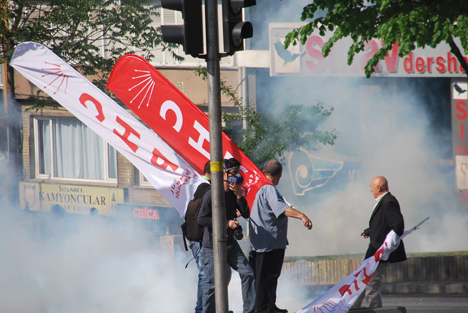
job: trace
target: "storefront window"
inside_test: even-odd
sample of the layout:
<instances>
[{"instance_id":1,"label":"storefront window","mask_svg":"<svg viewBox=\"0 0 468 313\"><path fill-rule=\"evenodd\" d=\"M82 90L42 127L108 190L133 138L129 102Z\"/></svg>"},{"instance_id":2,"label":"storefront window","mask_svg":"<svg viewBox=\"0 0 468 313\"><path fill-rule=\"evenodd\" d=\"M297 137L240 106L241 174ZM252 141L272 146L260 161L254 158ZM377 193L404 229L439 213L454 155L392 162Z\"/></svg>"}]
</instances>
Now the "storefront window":
<instances>
[{"instance_id":1,"label":"storefront window","mask_svg":"<svg viewBox=\"0 0 468 313\"><path fill-rule=\"evenodd\" d=\"M36 153L36 177L76 179L93 180L116 180L117 176L117 159L116 150L113 148L94 132L78 120L69 118L36 118L35 123Z\"/></svg>"}]
</instances>

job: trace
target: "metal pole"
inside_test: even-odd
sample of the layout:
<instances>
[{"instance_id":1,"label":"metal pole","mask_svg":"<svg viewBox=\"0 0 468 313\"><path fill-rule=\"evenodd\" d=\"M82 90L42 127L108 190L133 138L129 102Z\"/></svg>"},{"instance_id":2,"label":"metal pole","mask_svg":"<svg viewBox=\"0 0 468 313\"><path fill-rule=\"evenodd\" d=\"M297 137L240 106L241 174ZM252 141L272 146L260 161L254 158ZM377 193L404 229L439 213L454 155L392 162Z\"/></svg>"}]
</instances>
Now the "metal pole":
<instances>
[{"instance_id":1,"label":"metal pole","mask_svg":"<svg viewBox=\"0 0 468 313\"><path fill-rule=\"evenodd\" d=\"M242 105L244 109L248 109L249 105L249 101L247 93L247 80L246 67L243 66L239 68L241 87L241 97ZM247 130L248 124L247 119L243 117L243 129Z\"/></svg>"},{"instance_id":2,"label":"metal pole","mask_svg":"<svg viewBox=\"0 0 468 313\"><path fill-rule=\"evenodd\" d=\"M216 311L218 313L228 313L227 272L227 232L226 211L224 199L224 183L223 179L224 171L223 169L221 113L220 74L220 68L218 34L217 0L206 0L205 4L206 12L207 57L207 75L209 99L209 116L210 138L211 167L212 197L212 207L214 263L214 272Z\"/></svg>"},{"instance_id":3,"label":"metal pole","mask_svg":"<svg viewBox=\"0 0 468 313\"><path fill-rule=\"evenodd\" d=\"M4 104L4 115L7 116L8 114L8 90L7 86L8 80L7 72L8 68L7 66L7 62L5 61L2 65L3 71L2 69L3 81L3 94L4 100L3 98Z\"/></svg>"}]
</instances>

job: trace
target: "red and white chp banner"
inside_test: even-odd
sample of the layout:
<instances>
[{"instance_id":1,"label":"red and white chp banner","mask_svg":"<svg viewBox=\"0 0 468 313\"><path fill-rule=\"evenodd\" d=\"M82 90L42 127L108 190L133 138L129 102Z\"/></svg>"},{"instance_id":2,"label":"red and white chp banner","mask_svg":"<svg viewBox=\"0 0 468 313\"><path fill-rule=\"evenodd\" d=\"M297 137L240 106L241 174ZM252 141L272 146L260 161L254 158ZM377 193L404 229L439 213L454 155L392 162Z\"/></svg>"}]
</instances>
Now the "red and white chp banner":
<instances>
[{"instance_id":1,"label":"red and white chp banner","mask_svg":"<svg viewBox=\"0 0 468 313\"><path fill-rule=\"evenodd\" d=\"M149 63L144 59L136 55L127 54L121 57L116 63L111 73L107 87L196 170L202 174L205 163L210 159L209 118L176 87ZM263 185L271 183L256 166L234 143L224 132L222 140L224 159L233 157L240 161L242 165L241 171L244 181L242 186L244 194L251 209L258 189Z\"/></svg>"},{"instance_id":2,"label":"red and white chp banner","mask_svg":"<svg viewBox=\"0 0 468 313\"><path fill-rule=\"evenodd\" d=\"M44 46L33 42L24 42L17 47L11 61L11 65L34 84L53 98L122 154L142 172L148 180L161 194L182 216L198 185L206 180L200 175L172 149L165 142L69 65Z\"/></svg>"},{"instance_id":3,"label":"red and white chp banner","mask_svg":"<svg viewBox=\"0 0 468 313\"><path fill-rule=\"evenodd\" d=\"M314 313L318 312L337 313L346 313L357 300L360 295L365 289L378 266L380 260L387 260L390 254L399 246L401 239L417 228L405 231L400 238L394 231L390 231L384 242L376 253L362 262L358 269L356 270L317 299L300 310L296 313Z\"/></svg>"}]
</instances>

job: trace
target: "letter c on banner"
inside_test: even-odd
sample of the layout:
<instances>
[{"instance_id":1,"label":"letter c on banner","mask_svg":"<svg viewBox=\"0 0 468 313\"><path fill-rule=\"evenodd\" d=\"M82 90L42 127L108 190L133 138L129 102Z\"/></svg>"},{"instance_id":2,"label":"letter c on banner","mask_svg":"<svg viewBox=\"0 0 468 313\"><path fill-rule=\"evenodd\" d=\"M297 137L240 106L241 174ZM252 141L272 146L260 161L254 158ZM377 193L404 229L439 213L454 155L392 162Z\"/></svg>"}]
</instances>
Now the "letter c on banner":
<instances>
[{"instance_id":1,"label":"letter c on banner","mask_svg":"<svg viewBox=\"0 0 468 313\"><path fill-rule=\"evenodd\" d=\"M163 103L161 107L160 116L166 121L166 117L167 111L172 110L175 114L177 119L175 125L172 127L178 132L180 132L182 126L183 120L182 112L181 111L177 104L170 100L168 100Z\"/></svg>"},{"instance_id":2,"label":"letter c on banner","mask_svg":"<svg viewBox=\"0 0 468 313\"><path fill-rule=\"evenodd\" d=\"M103 122L105 119L103 112L102 104L100 102L90 95L86 93L84 93L80 96L79 100L82 105L87 108L86 103L88 101L92 102L95 106L99 114L95 117L101 122Z\"/></svg>"}]
</instances>

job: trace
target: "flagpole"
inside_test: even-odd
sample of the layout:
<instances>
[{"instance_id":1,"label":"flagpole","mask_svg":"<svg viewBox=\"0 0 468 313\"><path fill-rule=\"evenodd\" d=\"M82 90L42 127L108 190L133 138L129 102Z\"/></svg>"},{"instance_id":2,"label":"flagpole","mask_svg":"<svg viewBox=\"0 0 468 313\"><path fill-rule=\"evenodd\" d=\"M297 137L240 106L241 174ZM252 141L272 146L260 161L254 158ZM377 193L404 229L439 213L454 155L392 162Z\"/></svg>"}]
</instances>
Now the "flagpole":
<instances>
[{"instance_id":1,"label":"flagpole","mask_svg":"<svg viewBox=\"0 0 468 313\"><path fill-rule=\"evenodd\" d=\"M206 0L205 4L206 10L207 59L207 75L209 99L209 117L210 139L211 172L212 192L212 211L213 233L214 271L215 294L216 310L217 313L224 313L228 312L227 266L227 232L226 211L224 199L223 177L224 173L223 167L222 142L221 111L220 78L220 63L218 33L217 0Z\"/></svg>"}]
</instances>

